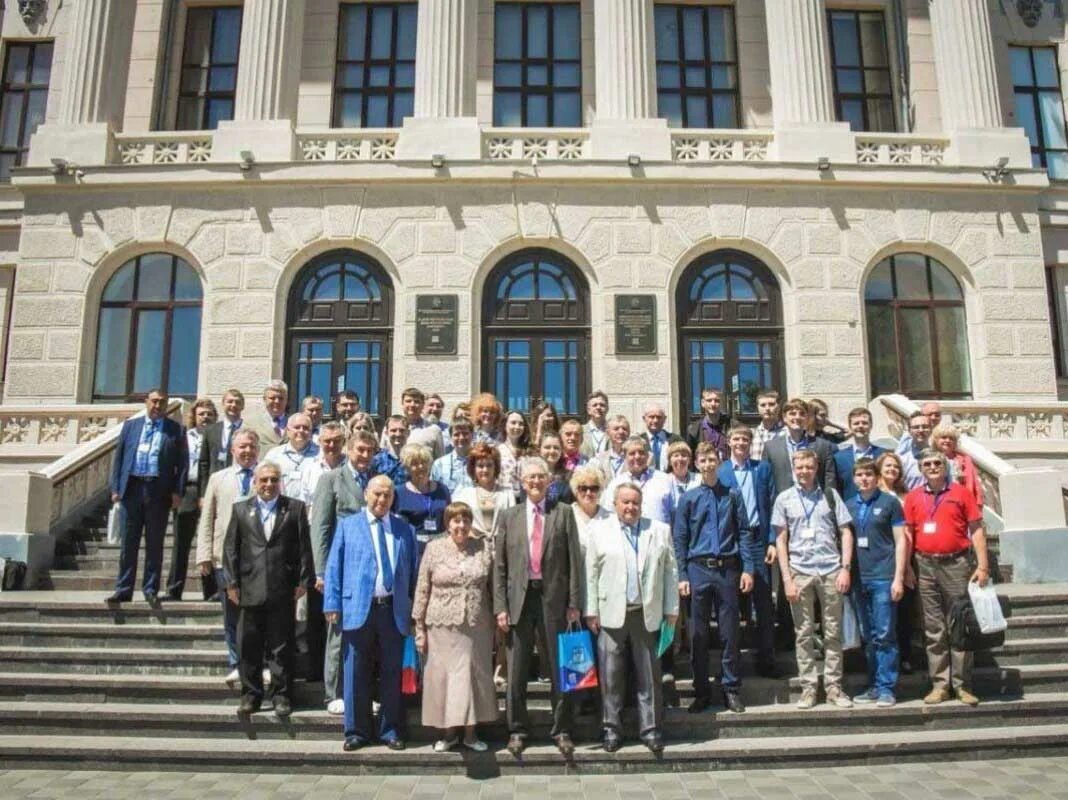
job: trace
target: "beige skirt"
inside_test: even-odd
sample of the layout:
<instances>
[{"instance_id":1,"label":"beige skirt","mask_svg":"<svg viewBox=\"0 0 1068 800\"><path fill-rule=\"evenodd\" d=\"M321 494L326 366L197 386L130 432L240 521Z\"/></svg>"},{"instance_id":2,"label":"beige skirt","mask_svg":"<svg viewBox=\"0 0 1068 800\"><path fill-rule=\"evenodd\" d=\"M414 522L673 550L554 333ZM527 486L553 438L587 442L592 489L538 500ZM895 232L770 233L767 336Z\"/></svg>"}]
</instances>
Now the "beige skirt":
<instances>
[{"instance_id":1,"label":"beige skirt","mask_svg":"<svg viewBox=\"0 0 1068 800\"><path fill-rule=\"evenodd\" d=\"M493 721L499 716L492 671L492 627L488 618L476 628L465 626L429 626L427 630L427 652L423 675L422 700L422 725L442 729Z\"/></svg>"}]
</instances>

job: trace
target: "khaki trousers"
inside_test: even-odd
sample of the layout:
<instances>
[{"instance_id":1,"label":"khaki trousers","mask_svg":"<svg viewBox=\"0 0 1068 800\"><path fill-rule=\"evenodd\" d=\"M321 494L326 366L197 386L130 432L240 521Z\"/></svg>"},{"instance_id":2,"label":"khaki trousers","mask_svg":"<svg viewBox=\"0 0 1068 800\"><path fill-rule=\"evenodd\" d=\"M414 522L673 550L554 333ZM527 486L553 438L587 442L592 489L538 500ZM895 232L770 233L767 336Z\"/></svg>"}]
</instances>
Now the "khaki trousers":
<instances>
[{"instance_id":1,"label":"khaki trousers","mask_svg":"<svg viewBox=\"0 0 1068 800\"><path fill-rule=\"evenodd\" d=\"M968 582L972 573L971 559L967 553L952 559L931 559L917 552L916 562L918 590L922 611L925 642L929 673L933 688L971 689L974 658L971 652L951 650L949 643L949 618L950 608L954 600L966 594Z\"/></svg>"},{"instance_id":2,"label":"khaki trousers","mask_svg":"<svg viewBox=\"0 0 1068 800\"><path fill-rule=\"evenodd\" d=\"M802 689L815 691L818 687L818 670L816 661L815 610L815 599L819 599L822 612L822 625L825 656L824 661L824 690L829 691L833 688L841 689L843 666L841 634L841 625L843 606L842 598L835 585L838 569L824 576L803 575L791 569L793 579L800 593L798 602L790 604L794 625L796 641L796 657Z\"/></svg>"}]
</instances>

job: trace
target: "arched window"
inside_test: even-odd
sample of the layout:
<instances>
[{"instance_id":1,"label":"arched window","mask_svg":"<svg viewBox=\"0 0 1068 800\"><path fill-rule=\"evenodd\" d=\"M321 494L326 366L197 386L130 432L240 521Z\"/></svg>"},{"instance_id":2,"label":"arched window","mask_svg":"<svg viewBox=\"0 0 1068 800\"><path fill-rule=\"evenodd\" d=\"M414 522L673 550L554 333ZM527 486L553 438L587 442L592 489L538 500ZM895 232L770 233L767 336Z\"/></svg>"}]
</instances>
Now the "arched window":
<instances>
[{"instance_id":1,"label":"arched window","mask_svg":"<svg viewBox=\"0 0 1068 800\"><path fill-rule=\"evenodd\" d=\"M342 389L351 389L360 396L362 409L379 418L389 413L389 371L393 310L392 286L384 270L374 259L355 251L338 250L317 257L302 269L293 285L288 304L288 380L292 389L291 404L295 409L305 395L314 394L323 398L327 415L332 412L332 398Z\"/></svg>"},{"instance_id":2,"label":"arched window","mask_svg":"<svg viewBox=\"0 0 1068 800\"><path fill-rule=\"evenodd\" d=\"M579 414L589 389L589 339L588 288L578 268L560 254L547 250L524 250L506 259L493 270L487 282L483 307L483 388L495 394L506 407L526 411L542 399L552 402L560 413Z\"/></svg>"},{"instance_id":3,"label":"arched window","mask_svg":"<svg viewBox=\"0 0 1068 800\"><path fill-rule=\"evenodd\" d=\"M757 415L756 396L763 388L782 388L782 320L781 299L777 281L766 265L749 255L735 250L721 250L700 257L685 270L676 292L679 350L682 357L681 384L681 420L692 420L701 416L700 398L703 388L718 388L726 402L723 409L745 420L754 421Z\"/></svg>"},{"instance_id":4,"label":"arched window","mask_svg":"<svg viewBox=\"0 0 1068 800\"><path fill-rule=\"evenodd\" d=\"M152 253L136 257L123 265L110 279L104 289L100 308L93 390L93 400L117 402L142 399L150 389L158 387L172 396L194 397L197 391L203 291L199 278L191 266L182 259L167 253Z\"/></svg>"},{"instance_id":5,"label":"arched window","mask_svg":"<svg viewBox=\"0 0 1068 800\"><path fill-rule=\"evenodd\" d=\"M879 263L870 274L865 287L865 313L873 395L896 392L912 397L970 398L971 389L964 300L960 284L948 269L938 261L922 254L907 253L892 256Z\"/></svg>"}]
</instances>

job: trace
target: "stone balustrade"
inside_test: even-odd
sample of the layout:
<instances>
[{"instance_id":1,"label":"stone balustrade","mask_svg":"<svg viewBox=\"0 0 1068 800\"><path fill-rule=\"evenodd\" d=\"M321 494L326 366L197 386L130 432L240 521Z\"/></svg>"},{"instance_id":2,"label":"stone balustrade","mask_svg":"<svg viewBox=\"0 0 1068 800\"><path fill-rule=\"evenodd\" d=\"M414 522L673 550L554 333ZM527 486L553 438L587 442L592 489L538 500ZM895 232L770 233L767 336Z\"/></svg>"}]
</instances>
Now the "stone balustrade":
<instances>
[{"instance_id":1,"label":"stone balustrade","mask_svg":"<svg viewBox=\"0 0 1068 800\"><path fill-rule=\"evenodd\" d=\"M303 130L297 132L298 159L305 162L382 161L392 161L396 159L398 131L394 129L330 129L313 131Z\"/></svg>"},{"instance_id":2,"label":"stone balustrade","mask_svg":"<svg viewBox=\"0 0 1068 800\"><path fill-rule=\"evenodd\" d=\"M522 161L563 160L568 161L588 160L590 156L590 138L588 129L553 128L549 129L523 128L487 128L482 131L483 157L493 161L511 160Z\"/></svg>"},{"instance_id":3,"label":"stone balustrade","mask_svg":"<svg viewBox=\"0 0 1068 800\"><path fill-rule=\"evenodd\" d=\"M168 132L125 134L121 133L115 135L118 163L123 165L160 164L198 164L211 162L214 131L196 131L194 132Z\"/></svg>"},{"instance_id":4,"label":"stone balustrade","mask_svg":"<svg viewBox=\"0 0 1068 800\"><path fill-rule=\"evenodd\" d=\"M926 166L940 166L944 164L950 142L948 138L919 136L907 134L887 134L865 133L856 135L855 143L857 165Z\"/></svg>"},{"instance_id":5,"label":"stone balustrade","mask_svg":"<svg viewBox=\"0 0 1068 800\"><path fill-rule=\"evenodd\" d=\"M770 160L774 134L771 130L725 129L707 129L705 130L677 130L672 132L671 139L673 160L677 162L758 162Z\"/></svg>"}]
</instances>

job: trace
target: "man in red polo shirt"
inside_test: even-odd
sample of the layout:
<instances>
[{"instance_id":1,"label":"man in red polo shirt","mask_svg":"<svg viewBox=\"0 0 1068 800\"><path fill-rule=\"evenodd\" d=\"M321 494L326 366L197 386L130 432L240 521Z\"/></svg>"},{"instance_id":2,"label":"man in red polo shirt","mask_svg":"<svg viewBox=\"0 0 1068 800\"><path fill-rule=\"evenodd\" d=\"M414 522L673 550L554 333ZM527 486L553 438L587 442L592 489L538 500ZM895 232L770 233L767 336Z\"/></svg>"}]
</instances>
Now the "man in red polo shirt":
<instances>
[{"instance_id":1,"label":"man in red polo shirt","mask_svg":"<svg viewBox=\"0 0 1068 800\"><path fill-rule=\"evenodd\" d=\"M950 686L961 702L973 706L978 704L978 698L970 691L974 654L950 649L948 629L950 607L954 600L966 594L968 581L976 581L983 587L989 578L988 554L981 509L972 495L959 484L947 479L947 464L941 452L928 447L920 453L920 467L926 482L908 493L904 508L907 527L916 555L918 587L922 606L928 664L932 687L923 702L933 705L950 699ZM973 549L978 566L973 571L971 553Z\"/></svg>"}]
</instances>

